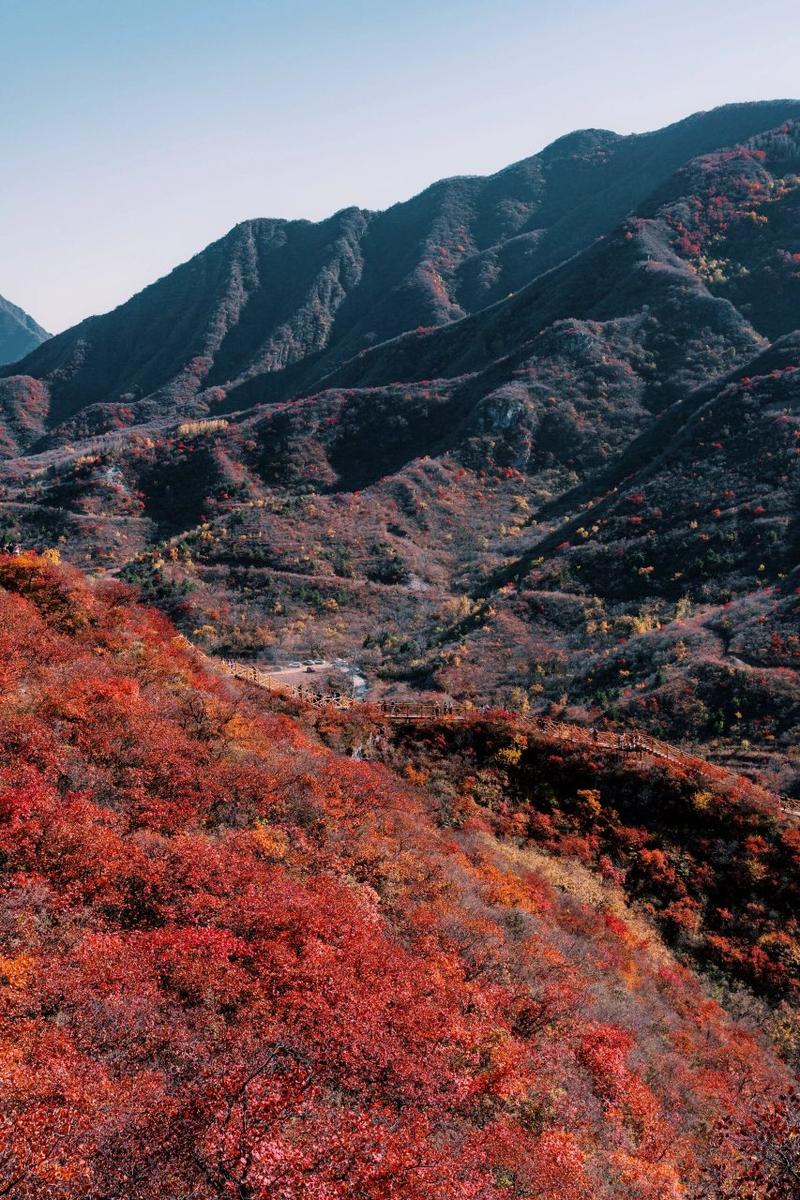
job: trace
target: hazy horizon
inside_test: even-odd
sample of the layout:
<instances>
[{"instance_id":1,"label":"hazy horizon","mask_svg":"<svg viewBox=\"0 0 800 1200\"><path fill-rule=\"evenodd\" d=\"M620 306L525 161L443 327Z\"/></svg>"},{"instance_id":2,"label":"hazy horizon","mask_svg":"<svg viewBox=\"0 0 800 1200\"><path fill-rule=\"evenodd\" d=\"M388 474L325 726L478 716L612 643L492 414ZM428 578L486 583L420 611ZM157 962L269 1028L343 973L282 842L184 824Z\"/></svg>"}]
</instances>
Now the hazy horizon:
<instances>
[{"instance_id":1,"label":"hazy horizon","mask_svg":"<svg viewBox=\"0 0 800 1200\"><path fill-rule=\"evenodd\" d=\"M797 92L794 55L800 18L790 0L764 0L756 27L744 0L676 0L669 12L644 15L632 0L595 4L578 0L559 9L522 0L442 0L435 10L418 0L382 8L351 0L332 6L319 0L236 0L223 10L211 0L119 0L111 11L98 0L1 0L0 93L7 116L2 137L4 184L0 200L0 292L53 332L115 306L248 218L321 219L347 206L384 209L445 176L494 173L577 128L605 127L620 133L645 132L723 103L790 97Z\"/></svg>"}]
</instances>

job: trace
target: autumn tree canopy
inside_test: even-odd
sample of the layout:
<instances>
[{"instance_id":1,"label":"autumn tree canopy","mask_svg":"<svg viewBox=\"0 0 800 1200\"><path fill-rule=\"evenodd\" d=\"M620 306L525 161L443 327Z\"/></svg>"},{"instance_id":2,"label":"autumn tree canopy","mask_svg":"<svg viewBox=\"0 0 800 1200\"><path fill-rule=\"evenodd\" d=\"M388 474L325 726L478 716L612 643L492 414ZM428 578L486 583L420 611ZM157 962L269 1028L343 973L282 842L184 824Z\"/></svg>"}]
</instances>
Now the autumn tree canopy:
<instances>
[{"instance_id":1,"label":"autumn tree canopy","mask_svg":"<svg viewBox=\"0 0 800 1200\"><path fill-rule=\"evenodd\" d=\"M736 1023L625 899L618 883L573 864L557 881L527 840L503 830L477 802L466 821L448 821L432 776L348 757L328 747L303 717L281 713L204 666L163 617L136 605L127 589L113 582L90 584L73 570L32 554L0 559L0 1195L20 1200L135 1200L241 1198L248 1200L487 1200L511 1195L546 1200L723 1200L789 1200L798 1172L791 1077L750 1021ZM667 873L651 856L641 869Z\"/></svg>"}]
</instances>

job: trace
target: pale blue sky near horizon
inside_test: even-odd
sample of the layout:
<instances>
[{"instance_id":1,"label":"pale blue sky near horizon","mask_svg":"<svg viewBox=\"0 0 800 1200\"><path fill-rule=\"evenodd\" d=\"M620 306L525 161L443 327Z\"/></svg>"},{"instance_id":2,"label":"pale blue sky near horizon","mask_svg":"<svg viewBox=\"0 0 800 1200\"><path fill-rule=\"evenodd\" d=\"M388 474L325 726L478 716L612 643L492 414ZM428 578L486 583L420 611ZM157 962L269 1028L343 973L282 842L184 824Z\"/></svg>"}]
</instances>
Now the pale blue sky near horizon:
<instances>
[{"instance_id":1,"label":"pale blue sky near horizon","mask_svg":"<svg viewBox=\"0 0 800 1200\"><path fill-rule=\"evenodd\" d=\"M54 332L116 305L250 216L320 219L347 205L381 209L450 174L487 174L535 152L560 135L587 125L629 132L650 130L721 103L800 96L800 4L792 0L671 0L647 5L639 0L390 0L224 0L0 0L0 292Z\"/></svg>"}]
</instances>

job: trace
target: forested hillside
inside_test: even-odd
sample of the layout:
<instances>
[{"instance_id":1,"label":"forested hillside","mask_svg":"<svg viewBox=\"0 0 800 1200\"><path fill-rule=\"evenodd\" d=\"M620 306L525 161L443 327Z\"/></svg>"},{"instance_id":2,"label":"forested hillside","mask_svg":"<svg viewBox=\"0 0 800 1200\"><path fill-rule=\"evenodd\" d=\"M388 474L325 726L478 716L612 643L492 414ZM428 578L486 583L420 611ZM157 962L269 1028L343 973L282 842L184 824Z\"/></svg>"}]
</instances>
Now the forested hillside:
<instances>
[{"instance_id":1,"label":"forested hillside","mask_svg":"<svg viewBox=\"0 0 800 1200\"><path fill-rule=\"evenodd\" d=\"M390 730L368 708L328 714L242 688L197 655L162 615L138 606L129 589L112 580L89 581L48 554L0 558L0 1135L3 1188L18 1200L161 1200L165 1195L258 1200L536 1197L540 1200L715 1200L735 1196L790 1200L800 1180L791 1066L797 1055L797 832L785 824L773 799L741 780L701 767L630 768L578 750L565 753L521 718L500 711L457 726Z\"/></svg>"}]
</instances>

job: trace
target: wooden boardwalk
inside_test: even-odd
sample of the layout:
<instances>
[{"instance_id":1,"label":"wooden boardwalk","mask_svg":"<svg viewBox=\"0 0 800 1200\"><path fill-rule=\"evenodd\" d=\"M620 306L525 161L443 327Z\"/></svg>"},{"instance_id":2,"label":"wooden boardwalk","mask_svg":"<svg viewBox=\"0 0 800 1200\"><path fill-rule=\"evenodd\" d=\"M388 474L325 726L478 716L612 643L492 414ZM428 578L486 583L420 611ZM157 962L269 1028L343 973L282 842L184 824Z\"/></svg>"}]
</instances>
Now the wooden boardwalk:
<instances>
[{"instance_id":1,"label":"wooden boardwalk","mask_svg":"<svg viewBox=\"0 0 800 1200\"><path fill-rule=\"evenodd\" d=\"M478 708L461 705L445 700L388 700L364 702L338 691L317 692L310 688L299 687L277 681L275 677L251 665L229 659L213 660L230 675L269 691L294 697L321 709L377 711L386 720L397 723L413 723L433 720L451 723L465 722L491 710L489 706ZM602 752L641 755L678 763L687 761L686 757L677 754L671 746L638 732L615 732L594 730L545 717L535 716L529 719L535 731L582 747Z\"/></svg>"},{"instance_id":2,"label":"wooden boardwalk","mask_svg":"<svg viewBox=\"0 0 800 1200\"><path fill-rule=\"evenodd\" d=\"M490 706L476 707L458 704L447 700L386 700L373 702L358 700L339 691L316 692L312 689L277 681L275 677L250 665L228 659L208 660L232 676L271 692L295 698L322 710L361 711L396 724L408 724L428 722L463 723L493 711ZM539 715L526 718L532 732L563 743L568 747L611 756L623 756L642 761L652 760L668 762L683 770L691 770L721 781L741 781L745 778L697 756L680 752L674 747L639 731L616 732L585 727ZM788 807L787 803L747 779L749 785L777 804L784 817L799 819L800 812Z\"/></svg>"},{"instance_id":3,"label":"wooden boardwalk","mask_svg":"<svg viewBox=\"0 0 800 1200\"><path fill-rule=\"evenodd\" d=\"M366 708L378 711L389 720L409 722L430 720L465 721L469 711L446 701L390 701L364 702L339 691L318 692L313 689L290 684L252 666L227 659L213 660L229 674L269 691L294 697L322 709L358 710Z\"/></svg>"}]
</instances>

